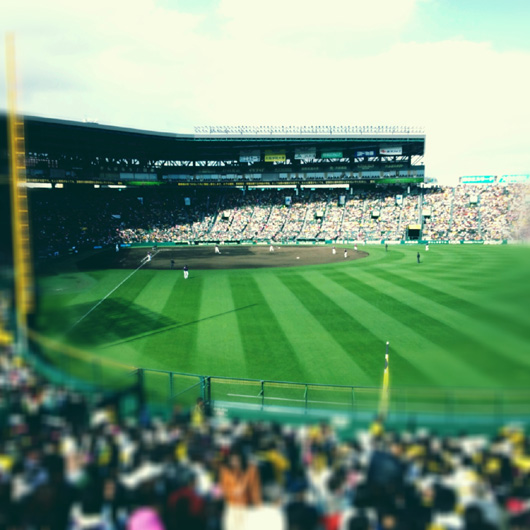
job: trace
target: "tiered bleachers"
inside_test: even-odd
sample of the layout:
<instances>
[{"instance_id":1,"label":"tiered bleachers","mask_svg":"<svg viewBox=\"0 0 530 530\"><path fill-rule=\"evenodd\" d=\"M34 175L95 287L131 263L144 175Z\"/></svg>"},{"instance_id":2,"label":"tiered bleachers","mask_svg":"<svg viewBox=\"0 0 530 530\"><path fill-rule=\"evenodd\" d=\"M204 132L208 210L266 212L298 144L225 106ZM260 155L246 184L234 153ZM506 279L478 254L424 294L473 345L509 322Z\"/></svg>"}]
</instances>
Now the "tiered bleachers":
<instances>
[{"instance_id":1,"label":"tiered bleachers","mask_svg":"<svg viewBox=\"0 0 530 530\"><path fill-rule=\"evenodd\" d=\"M177 406L168 422L151 416L145 407L138 414L119 417L114 400L88 402L82 395L47 383L7 347L0 347L0 526L7 529L102 530L248 530L347 530L351 529L472 530L517 530L530 528L530 440L521 427L507 427L493 437L461 435L442 436L426 431L385 432L384 422L376 420L369 431L362 430L341 439L327 423L295 427L230 420L211 414L200 397L190 412Z\"/></svg>"},{"instance_id":2,"label":"tiered bleachers","mask_svg":"<svg viewBox=\"0 0 530 530\"><path fill-rule=\"evenodd\" d=\"M478 186L461 185L456 187L414 189L409 193L387 190L362 190L346 196L345 206L339 205L338 197L342 192L333 191L303 192L298 196L292 190L276 191L218 191L209 195L193 194L190 205L185 205L183 193L173 190L128 191L124 193L96 190L79 193L63 191L38 191L30 194L35 239L40 255L52 255L73 247L91 248L97 245L199 241L203 242L239 240L290 241L314 239L327 240L400 240L405 238L408 224L423 224L423 239L435 240L446 239L466 240L523 238L528 233L527 190L523 185L502 185ZM285 206L285 196L292 196L292 206ZM403 195L399 205L395 195Z\"/></svg>"}]
</instances>

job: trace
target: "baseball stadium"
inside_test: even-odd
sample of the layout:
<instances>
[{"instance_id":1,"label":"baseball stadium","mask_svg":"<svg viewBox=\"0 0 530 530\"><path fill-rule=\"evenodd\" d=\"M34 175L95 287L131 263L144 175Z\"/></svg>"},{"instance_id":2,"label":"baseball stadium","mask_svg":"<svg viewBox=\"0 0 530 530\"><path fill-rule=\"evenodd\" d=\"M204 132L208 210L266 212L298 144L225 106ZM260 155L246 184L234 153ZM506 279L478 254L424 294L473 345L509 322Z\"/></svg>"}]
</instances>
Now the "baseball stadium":
<instances>
[{"instance_id":1,"label":"baseball stadium","mask_svg":"<svg viewBox=\"0 0 530 530\"><path fill-rule=\"evenodd\" d=\"M132 528L122 521L153 505L166 526L138 526L134 528L263 528L256 522L238 526L232 520L241 516L222 459L241 450L252 461L238 487L248 488L249 505L283 503L289 521L287 529L392 528L387 519L418 522L401 528L501 528L496 526L450 526L441 516L480 517L465 503L462 482L448 480L465 468L473 495L503 504L518 528L527 528L530 469L526 432L530 418L530 320L529 175L463 176L455 187L428 178L424 158L428 143L424 129L406 126L364 126L196 127L194 134L178 134L15 114L14 101L10 113L0 115L0 162L4 268L2 272L2 328L0 477L17 477L16 458L65 458L70 470L85 469L82 479L72 478L79 496L66 516L77 523L31 527L21 506L40 506L39 484L31 482L34 494L11 499L5 521L22 521L20 528ZM365 494L381 526L373 526L358 500L350 519L329 507L326 496L345 497L359 499ZM105 488L97 508L97 524L84 526L92 506L91 487ZM116 509L111 526L101 525L107 495ZM393 465L401 459L419 476L409 482ZM398 510L402 492L411 494L410 514ZM309 491L302 517L291 504ZM338 526L338 520L356 521L365 516L367 526ZM187 490L200 477L202 490Z\"/></svg>"},{"instance_id":2,"label":"baseball stadium","mask_svg":"<svg viewBox=\"0 0 530 530\"><path fill-rule=\"evenodd\" d=\"M157 402L168 403L198 376L214 382L208 392L214 406L261 410L280 407L357 412L377 410L387 352L395 416L404 419L409 412L448 412L483 410L491 420L517 411L527 397L528 317L526 310L529 249L513 243L525 239L526 186L501 175L486 183L446 187L424 182L425 135L415 130L393 131L370 128L348 131L291 132L201 129L194 135L174 135L28 117L25 122L29 227L36 267L35 309L28 332L43 359L82 381L103 385L126 384L123 371L144 370L146 391Z\"/></svg>"}]
</instances>

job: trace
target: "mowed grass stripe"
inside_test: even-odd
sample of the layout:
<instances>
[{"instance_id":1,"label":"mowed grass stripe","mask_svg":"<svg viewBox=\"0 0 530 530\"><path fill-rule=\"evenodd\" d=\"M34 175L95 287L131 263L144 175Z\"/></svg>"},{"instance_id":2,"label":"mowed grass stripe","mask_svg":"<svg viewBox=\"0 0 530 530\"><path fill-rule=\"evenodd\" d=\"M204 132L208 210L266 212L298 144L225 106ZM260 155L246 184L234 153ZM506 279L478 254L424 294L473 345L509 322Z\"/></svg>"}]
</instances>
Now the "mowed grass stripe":
<instances>
[{"instance_id":1,"label":"mowed grass stripe","mask_svg":"<svg viewBox=\"0 0 530 530\"><path fill-rule=\"evenodd\" d=\"M335 384L353 384L358 382L362 373L347 351L337 342L336 336L330 333L322 324L320 319L316 318L291 290L285 288L285 284L273 273L256 274L256 280L264 297L276 316L281 327L291 343L300 363L305 367L306 378L303 382ZM365 373L366 383L373 382Z\"/></svg>"},{"instance_id":2,"label":"mowed grass stripe","mask_svg":"<svg viewBox=\"0 0 530 530\"><path fill-rule=\"evenodd\" d=\"M345 327L344 333L367 329L377 338L371 349L361 352L361 356L377 358L376 364L378 371L376 377L377 384L381 384L382 370L384 359L385 343L389 339L392 356L392 385L441 385L450 383L440 380L441 371L461 373L467 367L437 345L426 340L413 329L379 310L373 303L335 280L335 274L345 274L338 271L334 273L305 275L312 284L317 285L333 298L340 307L360 324L357 328ZM492 380L488 379L477 373L473 373L470 381L464 383L485 386L493 384Z\"/></svg>"},{"instance_id":3,"label":"mowed grass stripe","mask_svg":"<svg viewBox=\"0 0 530 530\"><path fill-rule=\"evenodd\" d=\"M443 246L433 254L429 253L423 254L421 268L409 267L392 267L390 272L396 272L405 277L413 280L417 278L417 273L421 271L422 277L422 284L438 290L443 281L443 291L456 297L467 301L472 305L494 307L496 313L507 315L524 326L528 326L528 322L521 319L522 315L527 315L526 306L526 301L523 296L511 298L505 303L496 304L492 306L492 296L491 289L499 288L502 292L507 288L512 288L518 284L522 287L530 285L529 269L530 255L530 249L523 247L487 247L488 252L484 252L486 247L447 248ZM454 273L459 275L459 282L443 275ZM481 265L484 261L489 264L487 275ZM386 264L377 263L386 271L390 269ZM463 260L458 258L462 250L466 250Z\"/></svg>"},{"instance_id":4,"label":"mowed grass stripe","mask_svg":"<svg viewBox=\"0 0 530 530\"><path fill-rule=\"evenodd\" d=\"M194 352L196 372L210 375L227 375L235 377L247 377L247 366L237 320L237 312L242 311L247 311L250 307L239 307L235 305L227 274L222 273L213 275L204 275L201 301L197 327L196 351Z\"/></svg>"},{"instance_id":5,"label":"mowed grass stripe","mask_svg":"<svg viewBox=\"0 0 530 530\"><path fill-rule=\"evenodd\" d=\"M313 316L349 357L349 363L335 363L335 375L336 381L342 384L367 385L379 385L382 372L383 355L378 359L366 352L373 352L380 340L361 324L350 314L338 305L329 294L325 294L315 284L308 281L306 276L311 273L301 274L282 274L278 276L281 281ZM326 349L322 353L322 362L328 362Z\"/></svg>"},{"instance_id":6,"label":"mowed grass stripe","mask_svg":"<svg viewBox=\"0 0 530 530\"><path fill-rule=\"evenodd\" d=\"M162 312L167 317L171 318L175 323L173 328L160 330L155 330L152 334L137 341L137 348L141 351L144 361L144 366L181 372L194 373L196 366L194 356L196 351L197 329L201 300L202 280L200 276L185 281L181 274L177 274Z\"/></svg>"},{"instance_id":7,"label":"mowed grass stripe","mask_svg":"<svg viewBox=\"0 0 530 530\"><path fill-rule=\"evenodd\" d=\"M103 298L131 274L131 270L109 270L107 271L93 271L88 274L98 282L95 285L85 291L80 292L75 298L71 300L71 305L91 303L97 303ZM134 279L140 278L138 286L145 285L150 278L149 272L140 270L135 273L114 292L110 297L125 295L130 289L134 290L133 283ZM133 296L135 296L144 287L140 287ZM141 279L139 275L143 272L145 274Z\"/></svg>"},{"instance_id":8,"label":"mowed grass stripe","mask_svg":"<svg viewBox=\"0 0 530 530\"><path fill-rule=\"evenodd\" d=\"M413 288L407 289L398 278L387 271L373 268L369 273L361 272L354 273L356 277L374 288L398 299L407 300L407 304L417 308L421 306L423 313L447 326L456 329L483 348L495 349L497 353L511 358L518 363L525 363L530 367L530 357L525 357L524 352L530 353L528 342L525 338L507 332L503 327L503 321L499 318L486 322L481 321L479 317L475 318L469 317L459 311L458 302L452 305L440 303L439 299L433 296L423 296L417 293Z\"/></svg>"},{"instance_id":9,"label":"mowed grass stripe","mask_svg":"<svg viewBox=\"0 0 530 530\"><path fill-rule=\"evenodd\" d=\"M443 290L439 288L435 288L426 284L422 275L422 282L411 279L401 271L394 272L390 271L386 268L373 267L369 272L381 280L388 281L409 291L417 294L428 300L436 301L436 303L456 310L479 322L496 327L500 325L507 330L524 340L528 340L529 336L529 326L508 317L504 312L492 311L476 303L471 302L463 297L450 294L451 286L446 282L442 282Z\"/></svg>"},{"instance_id":10,"label":"mowed grass stripe","mask_svg":"<svg viewBox=\"0 0 530 530\"><path fill-rule=\"evenodd\" d=\"M143 290L139 293L134 301L137 304L145 307L151 311L158 313L162 313L170 294L174 288L177 278L173 271L154 271L150 280L145 286Z\"/></svg>"},{"instance_id":11,"label":"mowed grass stripe","mask_svg":"<svg viewBox=\"0 0 530 530\"><path fill-rule=\"evenodd\" d=\"M423 312L421 306L417 307L410 306L410 300L415 298L415 294L411 292L400 299L383 292L384 285L379 285L377 289L354 277L355 272L351 271L353 275L340 273L333 274L333 279L369 301L381 311L393 317L423 336L431 342L440 346L448 353L467 365L469 375L476 371L491 379L506 384L524 384L527 378L525 374L524 365L503 357L495 350L475 341L457 329L449 326ZM461 375L453 371L443 370L446 377ZM503 372L498 370L502 362ZM451 385L451 380L443 383Z\"/></svg>"},{"instance_id":12,"label":"mowed grass stripe","mask_svg":"<svg viewBox=\"0 0 530 530\"><path fill-rule=\"evenodd\" d=\"M289 339L279 324L275 314L268 304L254 278L251 274L234 272L230 277L230 284L235 307L245 307L250 306L248 310L236 312L241 340L246 358L247 377L258 379L286 380L304 381L306 374L303 366L299 361Z\"/></svg>"}]
</instances>

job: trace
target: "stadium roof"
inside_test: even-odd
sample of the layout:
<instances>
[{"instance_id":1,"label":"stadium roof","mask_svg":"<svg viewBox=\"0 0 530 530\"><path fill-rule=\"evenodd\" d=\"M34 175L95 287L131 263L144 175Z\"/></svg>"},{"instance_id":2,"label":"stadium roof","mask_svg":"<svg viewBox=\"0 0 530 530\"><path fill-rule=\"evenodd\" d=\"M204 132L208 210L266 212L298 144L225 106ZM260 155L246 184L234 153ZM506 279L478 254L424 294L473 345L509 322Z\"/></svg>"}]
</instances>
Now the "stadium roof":
<instances>
[{"instance_id":1,"label":"stadium roof","mask_svg":"<svg viewBox=\"0 0 530 530\"><path fill-rule=\"evenodd\" d=\"M377 148L383 145L403 145L403 154L422 156L424 150L425 134L298 134L213 134L184 134L149 131L89 123L29 116L25 116L26 149L28 153L46 153L49 157L62 156L129 158L152 160L156 159L177 160L239 160L240 149L264 149L268 147L290 151L297 147L325 147L325 149L349 150L356 149ZM0 115L0 128L5 132L6 115Z\"/></svg>"}]
</instances>

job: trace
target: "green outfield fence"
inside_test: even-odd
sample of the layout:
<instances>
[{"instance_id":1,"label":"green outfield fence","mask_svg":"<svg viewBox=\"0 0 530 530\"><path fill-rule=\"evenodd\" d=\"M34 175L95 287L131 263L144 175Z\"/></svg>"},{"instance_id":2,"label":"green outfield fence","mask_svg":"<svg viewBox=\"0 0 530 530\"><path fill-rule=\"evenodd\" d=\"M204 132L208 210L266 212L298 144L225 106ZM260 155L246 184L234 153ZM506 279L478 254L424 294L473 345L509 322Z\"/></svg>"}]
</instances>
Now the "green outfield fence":
<instances>
[{"instance_id":1,"label":"green outfield fence","mask_svg":"<svg viewBox=\"0 0 530 530\"><path fill-rule=\"evenodd\" d=\"M57 352L48 343L39 355L28 354L28 359L38 372L54 383L68 386L91 395L111 391L118 392L132 388L137 389L152 411L167 417L176 405L191 407L199 396L209 405L213 414L236 415L253 418L270 415L309 421L341 417L356 425L370 423L378 412L381 391L379 387L336 385L248 379L193 374L134 367L94 356L82 356L78 350ZM395 387L390 389L387 423L396 425L441 426L469 429L472 425L493 428L510 423L530 424L530 389L439 388L435 387Z\"/></svg>"},{"instance_id":2,"label":"green outfield fence","mask_svg":"<svg viewBox=\"0 0 530 530\"><path fill-rule=\"evenodd\" d=\"M169 404L191 404L199 395L214 409L280 412L307 416L316 415L324 417L334 414L341 414L360 419L373 419L378 410L382 388L374 387L317 384L195 375L146 369L139 369L136 375L142 379L147 399L156 402L165 401ZM478 422L498 425L514 421L525 422L530 420L530 388L504 390L459 388L409 387L397 387L390 390L388 419L398 422L455 423Z\"/></svg>"}]
</instances>

